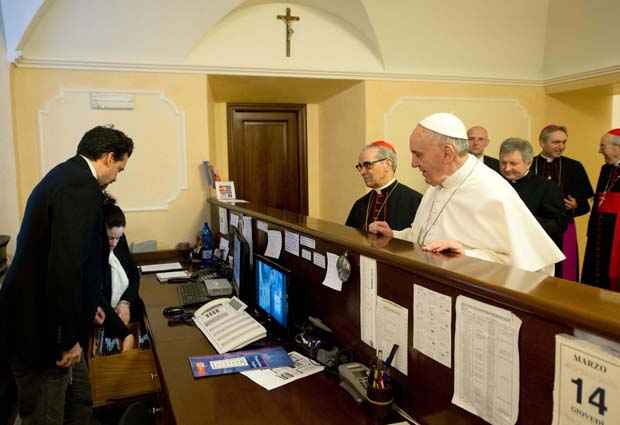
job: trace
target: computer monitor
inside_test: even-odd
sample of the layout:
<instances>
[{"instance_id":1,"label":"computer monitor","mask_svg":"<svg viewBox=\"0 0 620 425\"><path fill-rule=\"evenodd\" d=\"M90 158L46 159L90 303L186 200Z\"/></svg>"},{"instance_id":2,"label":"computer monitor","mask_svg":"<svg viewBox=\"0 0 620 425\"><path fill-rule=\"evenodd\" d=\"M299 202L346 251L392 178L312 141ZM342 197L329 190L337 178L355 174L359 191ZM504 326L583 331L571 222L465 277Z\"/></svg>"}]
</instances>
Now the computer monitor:
<instances>
[{"instance_id":1,"label":"computer monitor","mask_svg":"<svg viewBox=\"0 0 620 425\"><path fill-rule=\"evenodd\" d=\"M237 228L231 226L233 265L232 284L235 295L241 299L245 304L253 305L254 301L254 289L251 277L250 262L250 250L248 242Z\"/></svg>"},{"instance_id":2,"label":"computer monitor","mask_svg":"<svg viewBox=\"0 0 620 425\"><path fill-rule=\"evenodd\" d=\"M277 263L263 256L256 254L255 259L256 293L256 304L260 311L266 315L271 320L282 330L288 329L288 321L289 311L288 288L290 277L290 271Z\"/></svg>"}]
</instances>

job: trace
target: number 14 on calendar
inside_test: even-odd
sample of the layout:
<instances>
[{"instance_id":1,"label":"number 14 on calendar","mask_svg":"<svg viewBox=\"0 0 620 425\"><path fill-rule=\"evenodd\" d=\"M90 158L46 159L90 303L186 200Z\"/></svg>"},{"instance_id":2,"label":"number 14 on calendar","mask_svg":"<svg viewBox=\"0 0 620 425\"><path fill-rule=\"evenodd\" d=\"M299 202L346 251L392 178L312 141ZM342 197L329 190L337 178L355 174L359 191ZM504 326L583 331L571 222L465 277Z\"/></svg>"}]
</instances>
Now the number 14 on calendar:
<instances>
[{"instance_id":1,"label":"number 14 on calendar","mask_svg":"<svg viewBox=\"0 0 620 425\"><path fill-rule=\"evenodd\" d=\"M556 335L556 348L553 425L613 425L620 424L620 355L613 351L587 341L581 340L569 335Z\"/></svg>"}]
</instances>

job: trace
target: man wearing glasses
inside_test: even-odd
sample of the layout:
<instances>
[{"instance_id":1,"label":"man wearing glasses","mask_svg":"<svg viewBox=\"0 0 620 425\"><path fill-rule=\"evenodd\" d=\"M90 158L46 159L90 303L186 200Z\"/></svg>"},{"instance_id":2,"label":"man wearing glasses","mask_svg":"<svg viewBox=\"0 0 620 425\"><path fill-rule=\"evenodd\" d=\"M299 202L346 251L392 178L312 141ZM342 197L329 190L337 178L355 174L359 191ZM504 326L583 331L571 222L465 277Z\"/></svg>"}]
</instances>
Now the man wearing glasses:
<instances>
[{"instance_id":1,"label":"man wearing glasses","mask_svg":"<svg viewBox=\"0 0 620 425\"><path fill-rule=\"evenodd\" d=\"M414 218L421 199L421 194L396 180L395 173L398 163L397 155L393 145L385 141L377 141L368 145L360 152L358 162L355 167L363 179L365 184L372 190L355 202L346 221L345 225L367 231L369 224L375 221L386 221L394 230L401 230L409 227Z\"/></svg>"}]
</instances>

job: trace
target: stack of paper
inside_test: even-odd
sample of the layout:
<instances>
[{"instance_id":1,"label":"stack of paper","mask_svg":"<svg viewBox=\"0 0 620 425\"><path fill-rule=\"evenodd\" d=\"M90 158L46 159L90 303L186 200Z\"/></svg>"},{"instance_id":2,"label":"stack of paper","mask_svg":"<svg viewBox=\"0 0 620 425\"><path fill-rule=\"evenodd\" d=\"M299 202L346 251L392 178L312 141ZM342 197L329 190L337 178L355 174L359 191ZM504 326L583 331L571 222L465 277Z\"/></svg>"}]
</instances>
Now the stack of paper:
<instances>
[{"instance_id":1,"label":"stack of paper","mask_svg":"<svg viewBox=\"0 0 620 425\"><path fill-rule=\"evenodd\" d=\"M187 278L189 279L191 275L185 270L181 270L177 271L172 271L168 272L156 273L156 275L157 279L161 282L166 282L171 279L180 278Z\"/></svg>"}]
</instances>

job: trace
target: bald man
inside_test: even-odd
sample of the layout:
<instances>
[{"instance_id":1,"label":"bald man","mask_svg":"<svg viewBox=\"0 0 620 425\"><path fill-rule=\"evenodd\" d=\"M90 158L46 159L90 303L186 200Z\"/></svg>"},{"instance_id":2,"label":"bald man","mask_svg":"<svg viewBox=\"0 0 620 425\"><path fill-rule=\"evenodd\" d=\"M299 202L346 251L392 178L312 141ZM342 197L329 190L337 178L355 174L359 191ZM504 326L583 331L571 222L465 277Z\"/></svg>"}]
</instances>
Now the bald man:
<instances>
[{"instance_id":1,"label":"bald man","mask_svg":"<svg viewBox=\"0 0 620 425\"><path fill-rule=\"evenodd\" d=\"M605 162L601 169L597 185L595 198L588 225L588 234L583 273L580 281L602 288L620 291L620 128L616 128L602 136L599 147L599 153L603 155Z\"/></svg>"},{"instance_id":2,"label":"bald man","mask_svg":"<svg viewBox=\"0 0 620 425\"><path fill-rule=\"evenodd\" d=\"M451 251L456 253L513 266L530 271L543 271L552 276L555 263L565 258L507 181L467 152L469 147L465 127L459 118L451 114L438 113L421 120L410 136L411 165L421 171L425 180L430 186L425 193L415 218L410 228L402 231L393 231L385 221L371 224L369 231L391 237L409 240L418 244L425 250L433 252Z\"/></svg>"},{"instance_id":3,"label":"bald man","mask_svg":"<svg viewBox=\"0 0 620 425\"><path fill-rule=\"evenodd\" d=\"M489 139L487 130L480 126L474 126L467 131L467 135L469 146L469 153L473 155L480 160L481 160L490 168L499 173L499 161L496 159L483 154L489 143Z\"/></svg>"}]
</instances>

